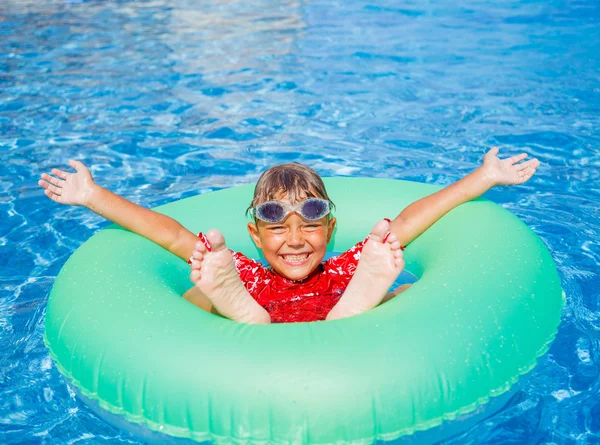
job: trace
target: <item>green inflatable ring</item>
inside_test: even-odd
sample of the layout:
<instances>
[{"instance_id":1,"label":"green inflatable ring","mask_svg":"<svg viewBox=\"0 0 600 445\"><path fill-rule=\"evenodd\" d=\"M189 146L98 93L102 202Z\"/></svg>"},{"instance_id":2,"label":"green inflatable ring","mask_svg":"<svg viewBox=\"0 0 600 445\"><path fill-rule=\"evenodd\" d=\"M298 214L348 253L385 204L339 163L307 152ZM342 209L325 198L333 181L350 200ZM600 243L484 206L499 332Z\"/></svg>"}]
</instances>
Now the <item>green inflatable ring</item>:
<instances>
[{"instance_id":1,"label":"green inflatable ring","mask_svg":"<svg viewBox=\"0 0 600 445\"><path fill-rule=\"evenodd\" d=\"M508 390L520 376L533 368L556 334L564 301L555 265L544 243L516 217L488 200L477 199L450 212L405 249L406 268L420 280L399 297L365 314L332 322L262 325L239 324L199 310L180 297L190 286L186 263L141 237L113 225L99 232L74 252L56 279L47 306L45 341L61 373L85 396L107 411L170 436L217 443L304 444L369 444L376 440L390 440L438 425L470 411ZM394 215L411 202L439 189L431 185L382 179L334 178L325 181L337 209L338 227L329 248L341 252L366 236L376 219ZM193 231L216 227L222 230L230 247L257 258L259 254L245 230L244 210L252 197L252 186L242 186L181 200L158 208Z\"/></svg>"}]
</instances>

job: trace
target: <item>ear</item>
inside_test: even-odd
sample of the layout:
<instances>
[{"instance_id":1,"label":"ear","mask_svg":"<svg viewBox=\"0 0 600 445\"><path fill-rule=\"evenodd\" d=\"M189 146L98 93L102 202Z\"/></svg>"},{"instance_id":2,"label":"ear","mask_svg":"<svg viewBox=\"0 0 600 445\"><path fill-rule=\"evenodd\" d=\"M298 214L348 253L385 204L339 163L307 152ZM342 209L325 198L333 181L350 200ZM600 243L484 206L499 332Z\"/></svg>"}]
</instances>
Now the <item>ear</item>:
<instances>
[{"instance_id":1,"label":"ear","mask_svg":"<svg viewBox=\"0 0 600 445\"><path fill-rule=\"evenodd\" d=\"M333 234L334 229L336 224L336 218L334 217L328 222L328 226L327 243L329 243Z\"/></svg>"},{"instance_id":2,"label":"ear","mask_svg":"<svg viewBox=\"0 0 600 445\"><path fill-rule=\"evenodd\" d=\"M259 236L258 229L255 223L249 222L247 226L248 231L255 244L257 248L261 249L262 248L262 244Z\"/></svg>"}]
</instances>

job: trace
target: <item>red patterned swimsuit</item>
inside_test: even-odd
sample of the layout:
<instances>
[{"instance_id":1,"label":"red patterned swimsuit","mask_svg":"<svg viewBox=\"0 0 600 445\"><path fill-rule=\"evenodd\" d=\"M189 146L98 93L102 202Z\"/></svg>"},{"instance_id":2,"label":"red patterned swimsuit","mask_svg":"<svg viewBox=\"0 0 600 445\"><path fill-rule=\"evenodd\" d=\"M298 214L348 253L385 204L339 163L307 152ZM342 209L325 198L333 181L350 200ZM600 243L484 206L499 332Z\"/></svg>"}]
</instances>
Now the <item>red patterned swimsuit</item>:
<instances>
[{"instance_id":1,"label":"red patterned swimsuit","mask_svg":"<svg viewBox=\"0 0 600 445\"><path fill-rule=\"evenodd\" d=\"M269 313L272 323L297 322L307 322L323 320L339 300L353 276L367 238L347 251L324 262L305 279L298 281L289 280L277 274L270 268L265 267L259 262L251 259L239 252L232 252L236 268L244 285L252 297ZM204 243L209 244L201 232L199 236Z\"/></svg>"}]
</instances>

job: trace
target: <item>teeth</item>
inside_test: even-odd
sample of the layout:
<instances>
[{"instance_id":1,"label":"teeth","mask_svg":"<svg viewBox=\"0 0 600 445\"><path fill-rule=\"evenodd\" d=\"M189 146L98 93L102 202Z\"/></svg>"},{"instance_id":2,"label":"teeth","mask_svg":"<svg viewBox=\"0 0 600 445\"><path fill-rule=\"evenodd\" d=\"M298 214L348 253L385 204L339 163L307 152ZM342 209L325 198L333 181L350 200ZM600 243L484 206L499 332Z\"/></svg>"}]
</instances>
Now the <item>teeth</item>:
<instances>
[{"instance_id":1,"label":"teeth","mask_svg":"<svg viewBox=\"0 0 600 445\"><path fill-rule=\"evenodd\" d=\"M304 254L302 255L285 255L284 258L287 261L293 262L297 262L305 260L308 256L308 254Z\"/></svg>"}]
</instances>

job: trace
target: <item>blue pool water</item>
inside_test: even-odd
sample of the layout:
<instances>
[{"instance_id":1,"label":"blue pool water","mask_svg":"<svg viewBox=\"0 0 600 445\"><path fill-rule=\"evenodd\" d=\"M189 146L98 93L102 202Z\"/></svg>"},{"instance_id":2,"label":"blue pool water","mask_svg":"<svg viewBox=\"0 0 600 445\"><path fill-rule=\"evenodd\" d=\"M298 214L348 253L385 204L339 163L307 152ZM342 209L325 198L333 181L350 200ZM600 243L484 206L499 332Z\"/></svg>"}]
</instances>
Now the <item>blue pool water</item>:
<instances>
[{"instance_id":1,"label":"blue pool water","mask_svg":"<svg viewBox=\"0 0 600 445\"><path fill-rule=\"evenodd\" d=\"M76 398L52 364L42 340L46 299L56 275L73 251L106 223L88 210L60 206L46 199L36 184L40 172L64 165L72 157L90 165L98 183L144 206L154 206L195 194L254 181L267 166L292 160L307 163L323 175L387 177L448 185L477 166L488 147L499 144L506 155L525 150L543 162L535 177L524 186L491 190L487 196L519 216L545 241L557 265L568 300L557 338L537 368L522 380L522 387L505 409L446 444L600 444L600 211L600 5L594 0L551 1L378 1L266 0L257 2L170 0L45 0L1 0L0 17L0 444L139 444L135 438L104 423Z\"/></svg>"}]
</instances>

